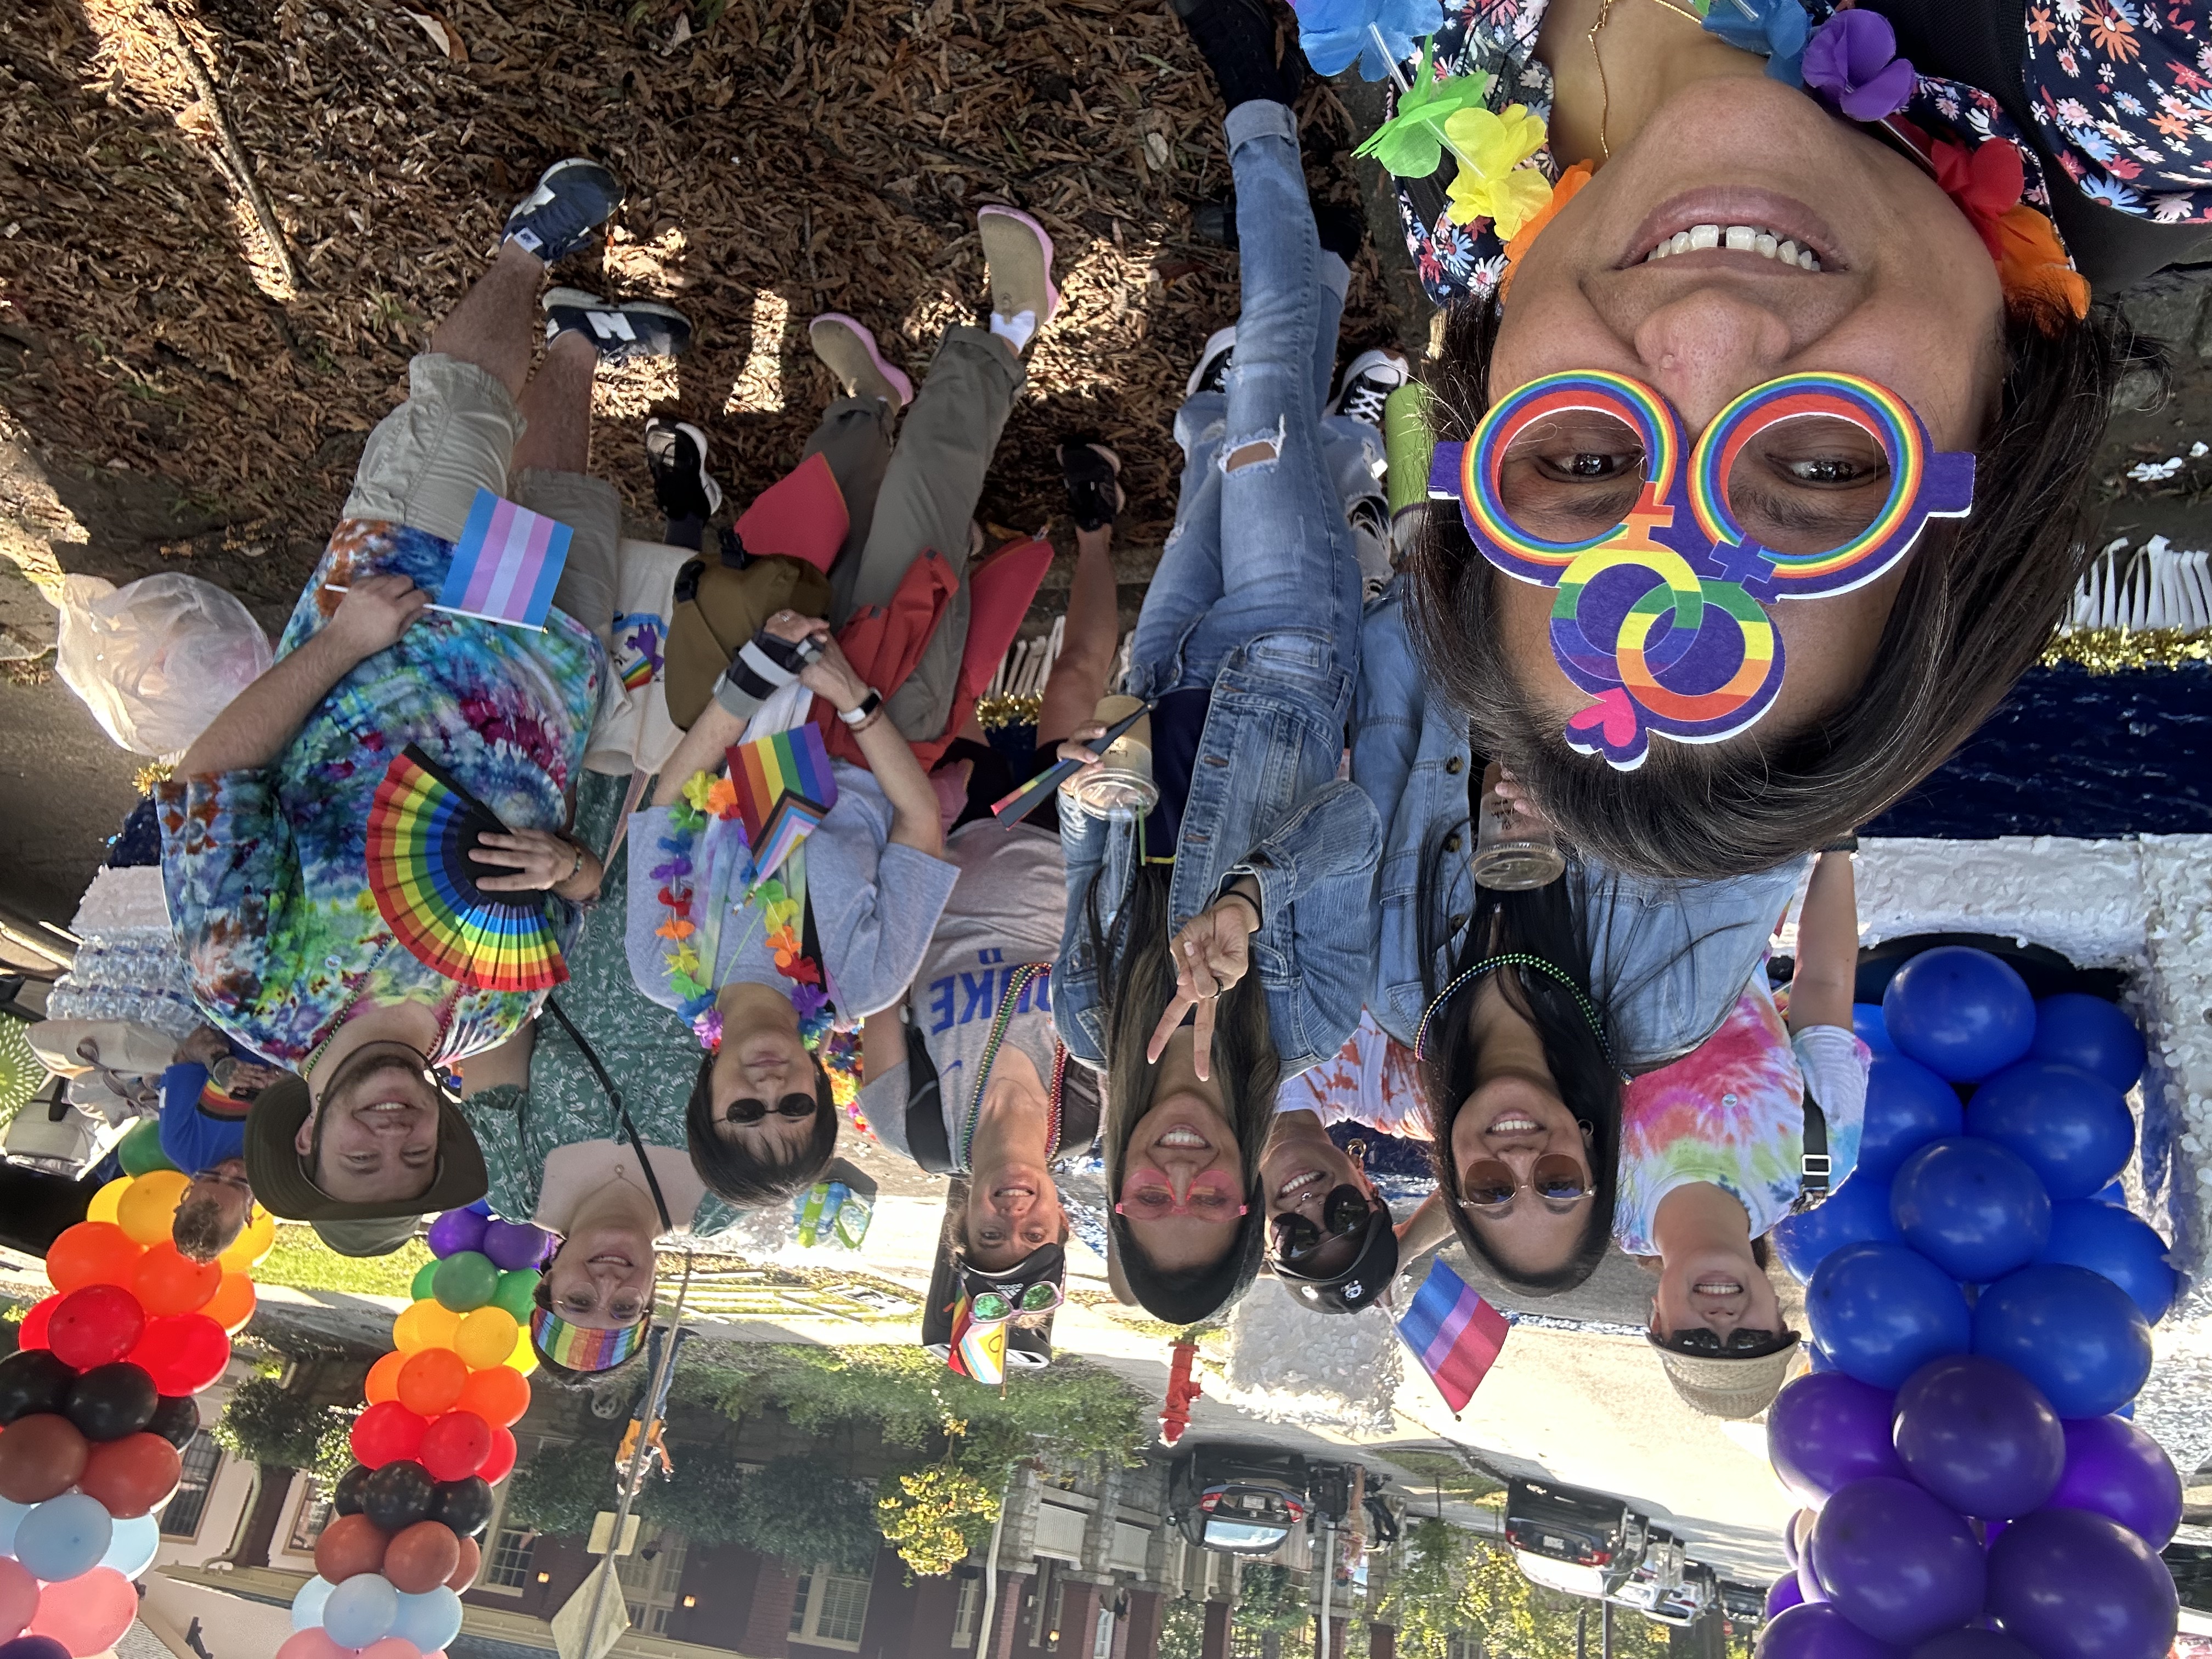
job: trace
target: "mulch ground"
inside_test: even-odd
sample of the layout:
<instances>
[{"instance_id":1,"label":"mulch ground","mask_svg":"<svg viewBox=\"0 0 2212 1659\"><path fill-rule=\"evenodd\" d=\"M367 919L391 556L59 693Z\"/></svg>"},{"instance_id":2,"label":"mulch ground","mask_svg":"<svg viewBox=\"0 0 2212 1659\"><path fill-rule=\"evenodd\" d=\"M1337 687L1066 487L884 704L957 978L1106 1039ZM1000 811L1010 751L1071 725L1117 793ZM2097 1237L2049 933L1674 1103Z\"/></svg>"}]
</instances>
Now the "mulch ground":
<instances>
[{"instance_id":1,"label":"mulch ground","mask_svg":"<svg viewBox=\"0 0 2212 1659\"><path fill-rule=\"evenodd\" d=\"M386 0L165 0L182 36L159 27L161 0L23 0L0 35L0 411L52 467L105 468L164 480L240 544L304 562L327 533L364 433L402 394L406 360L487 258L508 204L551 159L583 152L607 160L631 186L601 270L564 267L563 281L679 303L699 328L686 359L602 375L596 458L642 519L652 511L636 433L649 410L679 409L714 436L719 472L738 505L791 465L832 386L805 347L806 319L830 308L859 316L918 381L945 323L970 319L984 290L974 209L1008 202L1038 216L1056 240L1067 310L1042 338L983 504L988 520L1067 532L1053 445L1079 428L1102 434L1126 459L1126 547L1157 546L1174 511L1172 413L1200 342L1236 311L1234 255L1194 239L1191 210L1228 187L1216 96L1181 27L1158 2L933 0L920 9L884 0L426 1L420 14ZM301 278L289 285L225 162L217 130L169 42L196 52L274 213ZM1352 202L1349 120L1328 87L1304 95L1308 153L1317 194ZM1386 332L1374 253L1357 275L1344 331L1347 347Z\"/></svg>"}]
</instances>

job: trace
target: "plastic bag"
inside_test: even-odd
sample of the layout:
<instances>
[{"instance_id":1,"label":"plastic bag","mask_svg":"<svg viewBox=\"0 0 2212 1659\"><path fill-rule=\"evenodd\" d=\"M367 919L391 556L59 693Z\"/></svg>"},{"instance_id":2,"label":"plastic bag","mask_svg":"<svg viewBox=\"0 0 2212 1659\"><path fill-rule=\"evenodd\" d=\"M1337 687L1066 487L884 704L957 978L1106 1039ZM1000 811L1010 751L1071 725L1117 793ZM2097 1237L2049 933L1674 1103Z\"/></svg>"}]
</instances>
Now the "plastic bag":
<instances>
[{"instance_id":1,"label":"plastic bag","mask_svg":"<svg viewBox=\"0 0 2212 1659\"><path fill-rule=\"evenodd\" d=\"M198 577L164 572L118 587L102 578L72 574L64 580L56 670L114 741L127 750L155 757L181 753L245 687L270 667L274 656L266 635L239 599Z\"/></svg>"}]
</instances>

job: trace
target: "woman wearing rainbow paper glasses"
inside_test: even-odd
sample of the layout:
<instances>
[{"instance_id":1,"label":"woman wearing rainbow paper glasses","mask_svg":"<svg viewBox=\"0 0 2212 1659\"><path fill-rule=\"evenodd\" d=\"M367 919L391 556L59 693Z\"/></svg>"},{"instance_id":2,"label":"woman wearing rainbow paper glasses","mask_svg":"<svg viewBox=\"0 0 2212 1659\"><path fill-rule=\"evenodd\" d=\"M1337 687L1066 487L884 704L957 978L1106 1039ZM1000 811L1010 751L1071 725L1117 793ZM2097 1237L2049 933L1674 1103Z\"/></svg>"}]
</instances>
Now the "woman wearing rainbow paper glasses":
<instances>
[{"instance_id":1,"label":"woman wearing rainbow paper glasses","mask_svg":"<svg viewBox=\"0 0 2212 1659\"><path fill-rule=\"evenodd\" d=\"M2075 504L2115 387L2143 353L2091 297L2212 246L2212 179L2196 106L2204 0L2113 18L2001 0L1877 0L1846 12L1812 0L1468 0L1445 17L1428 71L1451 74L1437 95L1468 105L1423 131L1386 129L1369 147L1400 173L1407 230L1432 295L1456 301L1432 380L1443 437L1425 533L1410 568L1412 630L1437 686L1564 835L1616 868L1662 876L1721 876L1768 868L1851 830L1900 797L1969 734L2045 644L2078 574ZM1448 202L1434 179L1437 131L1455 155Z\"/></svg>"}]
</instances>

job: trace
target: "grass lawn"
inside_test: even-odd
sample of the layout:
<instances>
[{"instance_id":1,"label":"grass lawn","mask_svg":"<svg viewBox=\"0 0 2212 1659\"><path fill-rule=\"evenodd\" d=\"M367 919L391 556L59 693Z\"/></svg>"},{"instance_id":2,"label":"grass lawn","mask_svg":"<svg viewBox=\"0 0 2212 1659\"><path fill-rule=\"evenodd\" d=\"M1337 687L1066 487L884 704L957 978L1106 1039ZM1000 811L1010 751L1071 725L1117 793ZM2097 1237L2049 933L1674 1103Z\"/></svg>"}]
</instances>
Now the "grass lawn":
<instances>
[{"instance_id":1,"label":"grass lawn","mask_svg":"<svg viewBox=\"0 0 2212 1659\"><path fill-rule=\"evenodd\" d=\"M416 1271L432 1258L422 1237L410 1238L399 1250L382 1257L356 1258L340 1255L324 1244L311 1225L279 1223L272 1251L252 1273L258 1284L287 1285L301 1290L341 1291L406 1298Z\"/></svg>"}]
</instances>

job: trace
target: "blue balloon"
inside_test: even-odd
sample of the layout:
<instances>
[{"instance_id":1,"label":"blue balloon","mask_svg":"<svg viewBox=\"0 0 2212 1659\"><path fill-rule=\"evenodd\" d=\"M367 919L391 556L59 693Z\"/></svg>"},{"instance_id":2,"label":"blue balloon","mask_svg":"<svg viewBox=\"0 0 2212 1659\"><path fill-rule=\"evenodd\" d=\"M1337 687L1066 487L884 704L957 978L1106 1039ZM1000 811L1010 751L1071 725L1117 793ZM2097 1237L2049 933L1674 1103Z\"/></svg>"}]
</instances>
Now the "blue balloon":
<instances>
[{"instance_id":1,"label":"blue balloon","mask_svg":"<svg viewBox=\"0 0 2212 1659\"><path fill-rule=\"evenodd\" d=\"M98 1565L112 1542L113 1524L106 1510L98 1500L82 1493L70 1492L36 1504L20 1522L15 1540L16 1559L39 1579L52 1583L76 1577Z\"/></svg>"},{"instance_id":2,"label":"blue balloon","mask_svg":"<svg viewBox=\"0 0 2212 1659\"><path fill-rule=\"evenodd\" d=\"M1852 1010L1852 1030L1876 1056L1897 1052L1893 1042L1889 1036L1881 1005L1877 1003L1854 1003Z\"/></svg>"},{"instance_id":3,"label":"blue balloon","mask_svg":"<svg viewBox=\"0 0 2212 1659\"><path fill-rule=\"evenodd\" d=\"M399 1616L400 1595L392 1583L380 1574L364 1572L337 1583L325 1603L323 1626L329 1638L341 1647L363 1648L391 1633Z\"/></svg>"},{"instance_id":4,"label":"blue balloon","mask_svg":"<svg viewBox=\"0 0 2212 1659\"><path fill-rule=\"evenodd\" d=\"M1862 1243L1846 1245L1830 1255L1818 1268L1807 1289L1807 1311L1814 1338L1843 1372L1878 1388L1895 1389L1925 1363L1945 1355L1966 1352L1970 1346L1973 1319L1956 1283L1931 1262L1900 1243Z\"/></svg>"},{"instance_id":5,"label":"blue balloon","mask_svg":"<svg viewBox=\"0 0 2212 1659\"><path fill-rule=\"evenodd\" d=\"M2148 1224L2128 1211L2097 1199L2064 1201L2053 1206L2049 1237L2035 1260L2068 1263L2094 1271L2129 1292L2149 1322L2155 1324L2166 1314L2179 1288L2179 1274L2166 1261L2166 1242Z\"/></svg>"},{"instance_id":6,"label":"blue balloon","mask_svg":"<svg viewBox=\"0 0 2212 1659\"><path fill-rule=\"evenodd\" d=\"M21 1522L33 1506L0 1498L0 1554L12 1558L15 1553L14 1541Z\"/></svg>"},{"instance_id":7,"label":"blue balloon","mask_svg":"<svg viewBox=\"0 0 2212 1659\"><path fill-rule=\"evenodd\" d=\"M1906 1243L1956 1279L1979 1284L1996 1279L2034 1260L2051 1231L2051 1204L2035 1171L2022 1158L1992 1141L1956 1137L1932 1142L1910 1155L1892 1182L1892 1212Z\"/></svg>"},{"instance_id":8,"label":"blue balloon","mask_svg":"<svg viewBox=\"0 0 2212 1659\"><path fill-rule=\"evenodd\" d=\"M2129 1201L2124 1182L2116 1178L2092 1196L2094 1201L2128 1207Z\"/></svg>"},{"instance_id":9,"label":"blue balloon","mask_svg":"<svg viewBox=\"0 0 2212 1659\"><path fill-rule=\"evenodd\" d=\"M2072 1066L2091 1073L2124 1093L2140 1079L2148 1055L2144 1039L2130 1017L2114 1003L2082 993L2063 993L2043 999L2037 1004L2035 1033L2028 1052L2029 1058Z\"/></svg>"},{"instance_id":10,"label":"blue balloon","mask_svg":"<svg viewBox=\"0 0 2212 1659\"><path fill-rule=\"evenodd\" d=\"M2061 1417L2069 1419L2106 1415L2132 1399L2148 1376L2153 1358L2148 1324L2131 1298L2111 1281L2083 1267L2055 1263L2033 1265L1984 1288L1972 1315L1972 1352L2011 1365L2040 1389Z\"/></svg>"},{"instance_id":11,"label":"blue balloon","mask_svg":"<svg viewBox=\"0 0 2212 1659\"><path fill-rule=\"evenodd\" d=\"M1815 1343L1808 1342L1804 1345L1807 1356L1808 1375L1838 1374L1836 1363Z\"/></svg>"},{"instance_id":12,"label":"blue balloon","mask_svg":"<svg viewBox=\"0 0 2212 1659\"><path fill-rule=\"evenodd\" d=\"M399 1595L399 1613L391 1632L413 1643L425 1655L445 1649L459 1633L463 1620L463 1605L457 1592L441 1584L425 1593Z\"/></svg>"},{"instance_id":13,"label":"blue balloon","mask_svg":"<svg viewBox=\"0 0 2212 1659\"><path fill-rule=\"evenodd\" d=\"M1887 1177L1869 1175L1864 1168L1863 1150L1861 1168L1835 1188L1820 1206L1804 1213L1787 1216L1771 1230L1772 1242L1784 1265L1801 1283L1808 1282L1826 1255L1845 1244L1863 1242L1897 1242L1901 1237L1891 1216L1891 1194Z\"/></svg>"},{"instance_id":14,"label":"blue balloon","mask_svg":"<svg viewBox=\"0 0 2212 1659\"><path fill-rule=\"evenodd\" d=\"M1876 1055L1869 1069L1863 1128L1856 1168L1860 1172L1887 1180L1911 1153L1935 1139L1960 1134L1963 1125L1963 1109L1954 1087L1924 1066L1900 1054Z\"/></svg>"},{"instance_id":15,"label":"blue balloon","mask_svg":"<svg viewBox=\"0 0 2212 1659\"><path fill-rule=\"evenodd\" d=\"M114 1521L110 1546L97 1565L111 1567L130 1578L137 1578L151 1566L161 1545L160 1523L155 1516L149 1515Z\"/></svg>"},{"instance_id":16,"label":"blue balloon","mask_svg":"<svg viewBox=\"0 0 2212 1659\"><path fill-rule=\"evenodd\" d=\"M1966 1111L1966 1132L2008 1147L2037 1171L2053 1200L2087 1199L2112 1180L2125 1164L2135 1146L2135 1125L2121 1091L2080 1068L2028 1060L2002 1072L1977 1089Z\"/></svg>"},{"instance_id":17,"label":"blue balloon","mask_svg":"<svg viewBox=\"0 0 2212 1659\"><path fill-rule=\"evenodd\" d=\"M324 1626L326 1605L337 1585L318 1575L309 1579L299 1590L291 1607L291 1624L295 1631Z\"/></svg>"},{"instance_id":18,"label":"blue balloon","mask_svg":"<svg viewBox=\"0 0 2212 1659\"><path fill-rule=\"evenodd\" d=\"M2035 1005L2024 981L2008 964L1987 952L1965 946L1942 946L1923 952L1899 967L1885 992L1882 1005L1887 1033L1900 1053L1922 1062L1945 1079L1971 1081L1984 1078L2020 1059L2033 1040Z\"/></svg>"}]
</instances>

